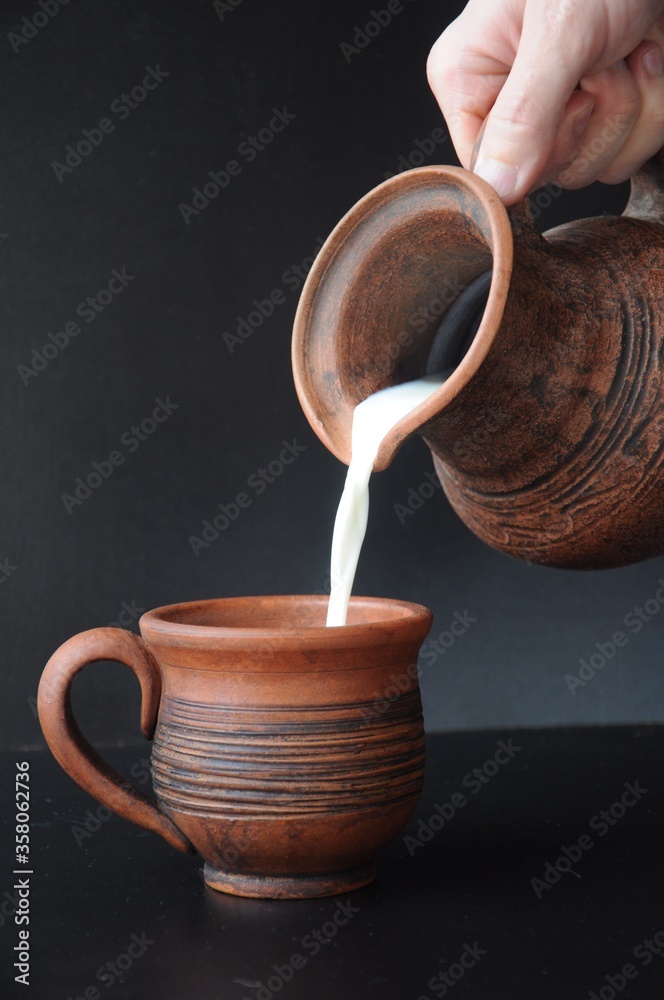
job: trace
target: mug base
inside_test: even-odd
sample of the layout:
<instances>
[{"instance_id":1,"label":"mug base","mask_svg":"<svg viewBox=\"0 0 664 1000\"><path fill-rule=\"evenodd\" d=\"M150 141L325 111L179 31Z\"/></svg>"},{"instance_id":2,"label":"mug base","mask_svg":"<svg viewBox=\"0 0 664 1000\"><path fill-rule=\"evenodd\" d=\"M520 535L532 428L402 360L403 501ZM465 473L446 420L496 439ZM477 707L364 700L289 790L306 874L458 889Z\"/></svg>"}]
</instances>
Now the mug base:
<instances>
[{"instance_id":1,"label":"mug base","mask_svg":"<svg viewBox=\"0 0 664 1000\"><path fill-rule=\"evenodd\" d=\"M376 863L344 872L311 875L275 876L256 874L233 873L216 869L206 863L203 871L205 883L215 890L239 896L256 898L293 899L312 898L330 896L344 893L364 887L376 879Z\"/></svg>"}]
</instances>

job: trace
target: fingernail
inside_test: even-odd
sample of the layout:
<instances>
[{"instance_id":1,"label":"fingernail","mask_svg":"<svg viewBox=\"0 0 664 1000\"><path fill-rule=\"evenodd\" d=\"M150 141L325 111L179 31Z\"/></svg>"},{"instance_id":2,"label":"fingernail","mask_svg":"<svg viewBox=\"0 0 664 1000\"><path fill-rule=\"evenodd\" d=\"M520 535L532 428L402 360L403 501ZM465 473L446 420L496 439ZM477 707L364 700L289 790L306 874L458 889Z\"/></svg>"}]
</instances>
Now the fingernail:
<instances>
[{"instance_id":1,"label":"fingernail","mask_svg":"<svg viewBox=\"0 0 664 1000\"><path fill-rule=\"evenodd\" d=\"M577 138L583 135L585 131L594 110L595 102L593 102L584 110L578 114L573 123L573 135Z\"/></svg>"},{"instance_id":2,"label":"fingernail","mask_svg":"<svg viewBox=\"0 0 664 1000\"><path fill-rule=\"evenodd\" d=\"M491 185L501 198L509 197L516 192L518 185L518 167L510 166L499 161L479 155L474 172Z\"/></svg>"},{"instance_id":3,"label":"fingernail","mask_svg":"<svg viewBox=\"0 0 664 1000\"><path fill-rule=\"evenodd\" d=\"M655 77L660 76L664 74L664 60L661 49L657 44L642 56L642 64L648 73Z\"/></svg>"},{"instance_id":4,"label":"fingernail","mask_svg":"<svg viewBox=\"0 0 664 1000\"><path fill-rule=\"evenodd\" d=\"M475 144L471 158L470 169L474 173L477 160L478 160L481 146L489 119L487 117L484 121L479 131Z\"/></svg>"}]
</instances>

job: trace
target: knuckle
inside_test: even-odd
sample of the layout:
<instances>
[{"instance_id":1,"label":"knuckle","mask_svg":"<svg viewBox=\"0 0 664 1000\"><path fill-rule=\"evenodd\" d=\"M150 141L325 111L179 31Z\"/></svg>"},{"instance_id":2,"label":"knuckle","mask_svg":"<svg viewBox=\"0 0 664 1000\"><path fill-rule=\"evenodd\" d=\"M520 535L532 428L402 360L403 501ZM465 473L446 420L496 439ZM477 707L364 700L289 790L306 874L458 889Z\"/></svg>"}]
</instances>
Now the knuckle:
<instances>
[{"instance_id":1,"label":"knuckle","mask_svg":"<svg viewBox=\"0 0 664 1000\"><path fill-rule=\"evenodd\" d=\"M635 91L624 95L623 99L616 105L617 109L616 113L624 118L626 127L628 127L636 121L640 115L643 108L643 100L640 92L637 87Z\"/></svg>"},{"instance_id":2,"label":"knuckle","mask_svg":"<svg viewBox=\"0 0 664 1000\"><path fill-rule=\"evenodd\" d=\"M551 128L546 115L527 95L515 95L517 96L502 99L492 112L491 118L492 127L507 130L520 136L550 139L551 135Z\"/></svg>"},{"instance_id":3,"label":"knuckle","mask_svg":"<svg viewBox=\"0 0 664 1000\"><path fill-rule=\"evenodd\" d=\"M579 175L570 170L562 173L555 181L566 190L574 191L583 188L598 178L593 174L587 174Z\"/></svg>"},{"instance_id":4,"label":"knuckle","mask_svg":"<svg viewBox=\"0 0 664 1000\"><path fill-rule=\"evenodd\" d=\"M595 96L603 106L610 109L610 117L623 123L624 127L630 127L639 116L643 107L643 96L639 87L629 70L625 68L620 70L607 70L593 76L585 77L582 81L582 88Z\"/></svg>"},{"instance_id":5,"label":"knuckle","mask_svg":"<svg viewBox=\"0 0 664 1000\"><path fill-rule=\"evenodd\" d=\"M606 26L603 22L601 12L589 10L590 5L587 0L544 0L539 6L541 37L566 53L567 57L581 58L595 47L597 37L601 37L606 32ZM587 30L592 27L592 31Z\"/></svg>"},{"instance_id":6,"label":"knuckle","mask_svg":"<svg viewBox=\"0 0 664 1000\"><path fill-rule=\"evenodd\" d=\"M648 110L648 132L657 131L660 139L660 147L664 137L661 133L664 129L664 99L651 106Z\"/></svg>"},{"instance_id":7,"label":"knuckle","mask_svg":"<svg viewBox=\"0 0 664 1000\"><path fill-rule=\"evenodd\" d=\"M558 2L550 2L543 5L543 14L545 23L550 27L557 27L562 24L566 25L570 17L574 16L582 6L583 0L558 0Z\"/></svg>"},{"instance_id":8,"label":"knuckle","mask_svg":"<svg viewBox=\"0 0 664 1000\"><path fill-rule=\"evenodd\" d=\"M458 53L451 44L449 36L449 27L435 42L429 53L426 64L427 79L432 87L444 83L455 75L459 68L460 64Z\"/></svg>"},{"instance_id":9,"label":"knuckle","mask_svg":"<svg viewBox=\"0 0 664 1000\"><path fill-rule=\"evenodd\" d=\"M659 127L653 127L650 122L641 124L631 135L628 143L619 155L603 170L599 179L604 183L611 185L618 184L628 180L653 156L661 149L664 142L664 114Z\"/></svg>"},{"instance_id":10,"label":"knuckle","mask_svg":"<svg viewBox=\"0 0 664 1000\"><path fill-rule=\"evenodd\" d=\"M632 175L633 171L632 167L620 167L612 165L598 176L598 180L602 183L608 185L616 185L629 180Z\"/></svg>"},{"instance_id":11,"label":"knuckle","mask_svg":"<svg viewBox=\"0 0 664 1000\"><path fill-rule=\"evenodd\" d=\"M443 61L440 57L440 38L433 45L428 55L426 63L426 69L427 77L430 83L432 82L432 78L437 75L439 64L442 65Z\"/></svg>"}]
</instances>

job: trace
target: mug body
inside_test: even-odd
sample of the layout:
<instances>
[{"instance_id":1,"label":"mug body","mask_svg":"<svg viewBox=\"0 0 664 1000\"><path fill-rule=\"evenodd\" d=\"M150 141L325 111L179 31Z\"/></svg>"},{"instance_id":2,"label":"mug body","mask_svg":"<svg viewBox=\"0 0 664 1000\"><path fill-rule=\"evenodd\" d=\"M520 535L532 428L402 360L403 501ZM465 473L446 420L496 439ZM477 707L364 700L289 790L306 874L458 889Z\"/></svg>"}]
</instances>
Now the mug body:
<instances>
[{"instance_id":1,"label":"mug body","mask_svg":"<svg viewBox=\"0 0 664 1000\"><path fill-rule=\"evenodd\" d=\"M328 597L231 598L176 605L148 612L140 621L142 637L161 668L162 691L152 757L153 783L159 807L205 859L205 881L216 889L248 896L293 897L329 895L365 885L375 877L375 855L401 831L419 801L424 773L424 734L417 668L418 650L431 625L431 613L417 605L381 599L352 598L347 627L325 628Z\"/></svg>"}]
</instances>

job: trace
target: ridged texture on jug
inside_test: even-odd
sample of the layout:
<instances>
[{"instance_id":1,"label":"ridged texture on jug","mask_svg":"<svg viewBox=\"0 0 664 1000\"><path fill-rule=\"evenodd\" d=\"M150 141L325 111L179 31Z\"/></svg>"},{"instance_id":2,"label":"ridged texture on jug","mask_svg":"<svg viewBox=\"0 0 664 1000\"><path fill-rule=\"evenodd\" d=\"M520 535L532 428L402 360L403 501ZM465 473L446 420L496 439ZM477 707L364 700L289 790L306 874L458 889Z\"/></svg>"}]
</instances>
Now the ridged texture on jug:
<instances>
[{"instance_id":1,"label":"ridged texture on jug","mask_svg":"<svg viewBox=\"0 0 664 1000\"><path fill-rule=\"evenodd\" d=\"M446 385L397 428L380 453L378 467L384 467L407 436L419 429L434 452L436 469L451 503L469 527L491 545L515 557L550 565L591 568L626 564L664 552L664 409L662 403L664 264L660 156L635 179L633 198L624 217L577 221L540 237L524 204L511 211L513 236L502 204L478 178L454 168L424 168L393 179L362 200L334 231L311 273L296 320L294 359L298 388L313 425L344 459L347 455L347 428L356 394L347 387L353 378L363 392L419 375L441 319L430 309L431 288L463 290L493 262L494 272L487 309L472 346ZM372 310L372 322L350 332L349 325L364 318L352 305L361 292L349 276L353 243L365 311ZM401 355L395 348L400 329L411 333L411 343ZM334 363L340 368L334 391L329 388ZM328 369L320 361L328 338ZM383 359L374 375L373 353Z\"/></svg>"},{"instance_id":2,"label":"ridged texture on jug","mask_svg":"<svg viewBox=\"0 0 664 1000\"><path fill-rule=\"evenodd\" d=\"M516 240L514 269L503 322L491 352L473 380L425 431L436 456L435 465L450 501L467 525L492 546L530 561L570 567L600 567L627 564L664 551L664 412L662 406L662 363L664 356L661 279L664 265L664 233L659 226L625 219L599 219L566 226L546 237Z\"/></svg>"}]
</instances>

